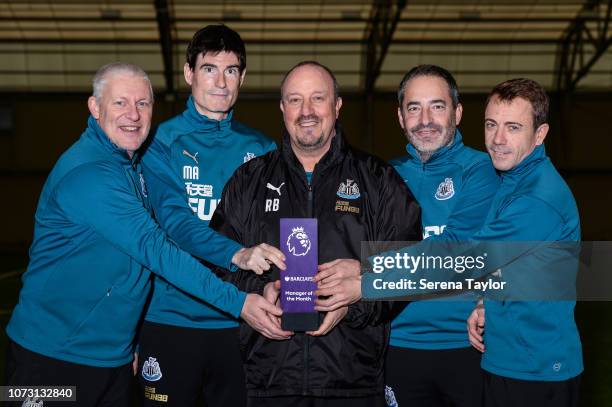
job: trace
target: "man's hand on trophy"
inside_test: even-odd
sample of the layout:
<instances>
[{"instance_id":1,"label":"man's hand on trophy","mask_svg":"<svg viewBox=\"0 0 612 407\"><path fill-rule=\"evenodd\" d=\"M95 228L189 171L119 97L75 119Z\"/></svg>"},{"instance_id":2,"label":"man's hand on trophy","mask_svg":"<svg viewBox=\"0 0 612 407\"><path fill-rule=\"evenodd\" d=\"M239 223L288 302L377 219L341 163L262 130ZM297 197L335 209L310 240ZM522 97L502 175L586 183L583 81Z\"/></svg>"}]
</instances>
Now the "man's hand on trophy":
<instances>
[{"instance_id":1,"label":"man's hand on trophy","mask_svg":"<svg viewBox=\"0 0 612 407\"><path fill-rule=\"evenodd\" d=\"M265 271L269 270L271 264L276 265L279 269L284 270L286 269L284 254L278 249L265 243L264 243L248 248L243 248L236 252L232 258L232 263L244 270L252 270L257 274L261 274Z\"/></svg>"},{"instance_id":2,"label":"man's hand on trophy","mask_svg":"<svg viewBox=\"0 0 612 407\"><path fill-rule=\"evenodd\" d=\"M319 265L317 273L313 279L314 282L318 283L318 288L324 288L329 285L334 285L339 280L349 277L355 277L360 275L360 264L358 260L350 259L338 259L325 263Z\"/></svg>"},{"instance_id":3,"label":"man's hand on trophy","mask_svg":"<svg viewBox=\"0 0 612 407\"><path fill-rule=\"evenodd\" d=\"M279 302L280 286L280 279L272 282L267 283L263 291L263 297L270 303L278 306ZM280 328L281 324L281 318L270 313L267 314L271 320L276 326Z\"/></svg>"},{"instance_id":4,"label":"man's hand on trophy","mask_svg":"<svg viewBox=\"0 0 612 407\"><path fill-rule=\"evenodd\" d=\"M315 308L318 311L333 311L354 303L361 299L361 275L346 277L342 279L334 281L323 286L320 283L318 290L314 292L317 296Z\"/></svg>"},{"instance_id":5,"label":"man's hand on trophy","mask_svg":"<svg viewBox=\"0 0 612 407\"><path fill-rule=\"evenodd\" d=\"M325 335L331 331L346 315L348 311L348 307L343 307L333 311L327 312L322 322L317 331L311 331L306 333L312 336L321 336Z\"/></svg>"},{"instance_id":6,"label":"man's hand on trophy","mask_svg":"<svg viewBox=\"0 0 612 407\"><path fill-rule=\"evenodd\" d=\"M252 293L247 296L240 315L242 319L250 325L254 329L269 339L282 340L290 338L293 334L293 332L282 330L278 319L282 314L282 310L277 306L267 300L263 297L257 294Z\"/></svg>"}]
</instances>

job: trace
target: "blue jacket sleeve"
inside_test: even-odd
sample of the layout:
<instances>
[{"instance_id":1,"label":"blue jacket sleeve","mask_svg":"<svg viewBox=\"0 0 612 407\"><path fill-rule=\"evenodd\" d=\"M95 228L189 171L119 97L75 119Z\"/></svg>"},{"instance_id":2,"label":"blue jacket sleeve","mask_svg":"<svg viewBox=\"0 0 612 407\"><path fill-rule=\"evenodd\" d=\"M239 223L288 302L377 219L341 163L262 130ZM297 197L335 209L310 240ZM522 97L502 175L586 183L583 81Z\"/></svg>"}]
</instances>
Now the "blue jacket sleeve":
<instances>
[{"instance_id":1,"label":"blue jacket sleeve","mask_svg":"<svg viewBox=\"0 0 612 407\"><path fill-rule=\"evenodd\" d=\"M249 182L249 178L241 171L237 170L226 184L223 191L221 200L214 213L209 226L214 230L222 234L240 242L244 242L244 235L243 230L246 223L244 216L246 212L244 206L250 204L250 198L245 199L244 192L246 189L244 183ZM215 267L214 272L225 281L230 282L235 285L241 290L250 293L262 294L266 284L271 281L270 277L271 273L265 273L261 275L257 275L251 271L246 271L240 269L232 273L225 272L223 268Z\"/></svg>"},{"instance_id":2,"label":"blue jacket sleeve","mask_svg":"<svg viewBox=\"0 0 612 407\"><path fill-rule=\"evenodd\" d=\"M421 210L416 200L399 175L393 167L386 167L384 175L381 179L381 190L378 198L379 204L377 210L377 224L376 241L418 241L422 238L421 219ZM353 328L363 328L368 325L376 325L388 322L402 310L408 304L404 302L393 302L389 301L379 302L368 302L360 301L349 306L348 312L344 321Z\"/></svg>"},{"instance_id":3,"label":"blue jacket sleeve","mask_svg":"<svg viewBox=\"0 0 612 407\"><path fill-rule=\"evenodd\" d=\"M479 232L474 235L474 240L481 241L491 241L495 242L502 241L555 241L560 234L561 229L563 225L563 220L556 210L544 201L530 196L521 196L516 198L499 210L499 213L493 221L485 225Z\"/></svg>"},{"instance_id":4,"label":"blue jacket sleeve","mask_svg":"<svg viewBox=\"0 0 612 407\"><path fill-rule=\"evenodd\" d=\"M142 164L151 203L153 207L156 219L169 236L173 240L184 250L201 259L230 270L236 270L231 261L234 254L243 247L239 243L217 233L199 220L187 203L184 186L180 178L175 175L171 165L169 149L160 142L153 140L143 157Z\"/></svg>"},{"instance_id":5,"label":"blue jacket sleeve","mask_svg":"<svg viewBox=\"0 0 612 407\"><path fill-rule=\"evenodd\" d=\"M134 192L134 188L124 170L110 163L99 162L77 168L67 175L56 192L56 198L68 217L78 224L82 224L129 256L135 261L159 275L180 289L236 317L240 315L246 295L231 284L223 282L195 259L172 243L146 210Z\"/></svg>"},{"instance_id":6,"label":"blue jacket sleeve","mask_svg":"<svg viewBox=\"0 0 612 407\"><path fill-rule=\"evenodd\" d=\"M534 251L539 243L546 244L557 240L563 226L563 220L556 210L542 200L528 196L520 196L515 198L500 209L494 220L488 223L472 236L471 242L458 245L454 241L428 239L418 244L397 252L417 258L422 253L435 256L477 256L487 253L487 259L483 268L473 268L469 275L446 269L437 269L436 267L422 268L412 272L395 269L383 274L365 273L362 278L362 283L364 298L371 299L387 298L385 294L372 289L374 280L379 279L389 282L395 282L405 278L415 281L425 278L430 282L445 281L461 281L468 277L478 279L503 268ZM415 289L402 295L418 295L438 291L437 289ZM396 252L382 253L382 256L394 256Z\"/></svg>"}]
</instances>

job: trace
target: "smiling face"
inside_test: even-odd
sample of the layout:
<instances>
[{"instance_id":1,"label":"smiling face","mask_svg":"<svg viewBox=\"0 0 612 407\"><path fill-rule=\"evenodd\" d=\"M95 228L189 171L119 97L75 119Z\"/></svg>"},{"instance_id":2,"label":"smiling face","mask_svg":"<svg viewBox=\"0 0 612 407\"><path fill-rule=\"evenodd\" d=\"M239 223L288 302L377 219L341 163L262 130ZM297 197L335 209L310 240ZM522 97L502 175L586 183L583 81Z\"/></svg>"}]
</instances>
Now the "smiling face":
<instances>
[{"instance_id":1,"label":"smiling face","mask_svg":"<svg viewBox=\"0 0 612 407\"><path fill-rule=\"evenodd\" d=\"M280 105L285 126L289 134L293 151L316 152L326 152L329 148L332 139L335 134L335 122L338 117L342 102L341 98L335 98L333 80L323 68L313 65L304 65L294 69L285 80L282 91L282 98Z\"/></svg>"},{"instance_id":2,"label":"smiling face","mask_svg":"<svg viewBox=\"0 0 612 407\"><path fill-rule=\"evenodd\" d=\"M246 71L241 73L239 69L240 63L235 53L229 52L221 52L214 54L209 52L205 54L199 54L193 71L187 62L184 66L184 76L187 83L191 86L193 99L198 112L214 120L221 120L225 118L235 103Z\"/></svg>"},{"instance_id":3,"label":"smiling face","mask_svg":"<svg viewBox=\"0 0 612 407\"><path fill-rule=\"evenodd\" d=\"M118 147L125 150L131 157L146 139L150 128L153 103L149 82L143 77L129 73L117 73L109 74L98 101L93 95L88 99L88 106L91 113L110 140Z\"/></svg>"},{"instance_id":4,"label":"smiling face","mask_svg":"<svg viewBox=\"0 0 612 407\"><path fill-rule=\"evenodd\" d=\"M410 79L405 86L403 104L398 109L398 117L400 125L406 135L408 142L414 146L423 161L427 161L432 154L439 149L451 143L457 126L461 120L462 110L461 104L453 108L448 84L441 78L431 75L422 75Z\"/></svg>"},{"instance_id":5,"label":"smiling face","mask_svg":"<svg viewBox=\"0 0 612 407\"><path fill-rule=\"evenodd\" d=\"M537 146L542 144L547 134L549 128L548 124L544 123L534 130L533 121L533 111L530 102L520 97L516 97L510 101L500 101L497 96L493 96L487 105L485 113L485 144L494 166L497 170L504 171L511 170L523 161Z\"/></svg>"}]
</instances>

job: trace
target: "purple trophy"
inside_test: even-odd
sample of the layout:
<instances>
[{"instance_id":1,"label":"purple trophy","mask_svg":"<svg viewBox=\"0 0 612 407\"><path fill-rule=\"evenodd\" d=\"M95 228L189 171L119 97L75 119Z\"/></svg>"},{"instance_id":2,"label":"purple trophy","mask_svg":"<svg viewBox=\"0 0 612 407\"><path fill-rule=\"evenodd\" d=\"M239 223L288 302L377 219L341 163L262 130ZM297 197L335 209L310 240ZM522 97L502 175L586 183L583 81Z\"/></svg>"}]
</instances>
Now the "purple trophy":
<instances>
[{"instance_id":1,"label":"purple trophy","mask_svg":"<svg viewBox=\"0 0 612 407\"><path fill-rule=\"evenodd\" d=\"M280 273L281 284L280 295L280 301L283 312L281 325L284 330L299 331L313 331L318 329L319 323L319 313L314 309L316 297L314 293L317 284L311 280L317 272L318 260L318 246L317 219L311 218L280 218L280 247L286 257L286 270Z\"/></svg>"}]
</instances>

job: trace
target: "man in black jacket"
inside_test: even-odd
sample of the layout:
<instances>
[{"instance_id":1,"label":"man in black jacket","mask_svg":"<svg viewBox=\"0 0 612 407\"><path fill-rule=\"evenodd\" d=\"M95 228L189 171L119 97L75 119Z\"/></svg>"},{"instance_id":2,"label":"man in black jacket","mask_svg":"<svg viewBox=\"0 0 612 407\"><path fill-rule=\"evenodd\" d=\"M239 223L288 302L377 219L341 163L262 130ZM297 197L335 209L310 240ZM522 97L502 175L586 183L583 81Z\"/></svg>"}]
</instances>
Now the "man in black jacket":
<instances>
[{"instance_id":1,"label":"man in black jacket","mask_svg":"<svg viewBox=\"0 0 612 407\"><path fill-rule=\"evenodd\" d=\"M238 169L226 186L211 223L212 227L245 245L263 242L279 247L279 218L317 218L318 224L319 264L328 269L339 270L360 257L362 241L421 240L420 209L409 190L393 168L373 156L354 150L346 144L340 127L336 122L342 103L334 76L328 68L316 62L306 61L297 65L288 72L281 85L281 108L286 129L281 149L252 160ZM240 330L250 406L328 406L385 406L383 374L384 355L388 344L390 303L380 302L360 302L326 314L316 332L297 333L286 340L269 340L243 324ZM230 275L238 286L250 292L263 292L269 300L278 298L278 269L261 277L240 272Z\"/></svg>"}]
</instances>

